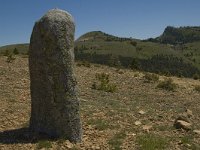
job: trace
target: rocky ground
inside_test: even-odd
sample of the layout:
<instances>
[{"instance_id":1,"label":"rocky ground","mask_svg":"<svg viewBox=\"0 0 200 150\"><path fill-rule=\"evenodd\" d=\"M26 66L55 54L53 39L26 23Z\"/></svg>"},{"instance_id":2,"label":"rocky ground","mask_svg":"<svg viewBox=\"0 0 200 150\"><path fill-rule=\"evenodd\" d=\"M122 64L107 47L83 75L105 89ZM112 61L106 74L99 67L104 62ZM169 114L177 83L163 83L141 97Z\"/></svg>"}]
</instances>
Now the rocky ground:
<instances>
[{"instance_id":1,"label":"rocky ground","mask_svg":"<svg viewBox=\"0 0 200 150\"><path fill-rule=\"evenodd\" d=\"M81 106L81 117L84 131L82 143L77 144L73 144L63 139L58 140L54 140L43 137L30 136L27 128L30 114L30 100L28 63L28 59L23 56L18 56L12 63L8 64L5 57L1 56L0 59L0 144L0 150L15 149L21 149L25 150L36 149L74 149L72 150L85 149L89 150L96 149L114 149L118 150L122 149L135 150L133 149L151 150L158 149L179 150L192 149L196 150L200 149L200 92L194 89L200 84L199 80L171 77L173 81L178 85L175 91L168 91L163 89L155 88L159 83L169 77L160 76L159 81L153 82L145 82L144 73L124 69L118 70L119 69L98 65L92 65L88 67L76 65L75 70L78 83ZM96 73L105 73L109 74L110 83L115 84L117 89L113 93L92 89L92 85L98 80L94 77ZM176 129L173 122L180 116L184 116L181 121L186 123L184 128Z\"/></svg>"}]
</instances>

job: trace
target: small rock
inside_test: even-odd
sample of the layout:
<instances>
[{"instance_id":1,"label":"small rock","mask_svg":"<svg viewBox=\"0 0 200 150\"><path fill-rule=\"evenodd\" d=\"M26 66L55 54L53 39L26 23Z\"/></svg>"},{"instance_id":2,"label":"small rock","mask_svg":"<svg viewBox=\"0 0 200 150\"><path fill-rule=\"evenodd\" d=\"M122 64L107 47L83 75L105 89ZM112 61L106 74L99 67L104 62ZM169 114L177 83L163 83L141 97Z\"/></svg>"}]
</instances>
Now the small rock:
<instances>
[{"instance_id":1,"label":"small rock","mask_svg":"<svg viewBox=\"0 0 200 150\"><path fill-rule=\"evenodd\" d=\"M70 149L73 148L73 144L69 141L67 139L66 143L66 147Z\"/></svg>"},{"instance_id":2,"label":"small rock","mask_svg":"<svg viewBox=\"0 0 200 150\"><path fill-rule=\"evenodd\" d=\"M98 146L96 146L96 148L97 150L102 149Z\"/></svg>"},{"instance_id":3,"label":"small rock","mask_svg":"<svg viewBox=\"0 0 200 150\"><path fill-rule=\"evenodd\" d=\"M143 128L143 130L149 132L149 130L153 127L150 125L145 125L141 128Z\"/></svg>"},{"instance_id":4,"label":"small rock","mask_svg":"<svg viewBox=\"0 0 200 150\"><path fill-rule=\"evenodd\" d=\"M146 113L147 112L145 112L142 110L141 109L138 113L142 115Z\"/></svg>"},{"instance_id":5,"label":"small rock","mask_svg":"<svg viewBox=\"0 0 200 150\"><path fill-rule=\"evenodd\" d=\"M129 133L125 135L129 136L136 136L136 134L134 133Z\"/></svg>"},{"instance_id":6,"label":"small rock","mask_svg":"<svg viewBox=\"0 0 200 150\"><path fill-rule=\"evenodd\" d=\"M83 99L79 99L83 102L87 102L89 100Z\"/></svg>"},{"instance_id":7,"label":"small rock","mask_svg":"<svg viewBox=\"0 0 200 150\"><path fill-rule=\"evenodd\" d=\"M66 147L70 149L74 146L71 145L67 145Z\"/></svg>"},{"instance_id":8,"label":"small rock","mask_svg":"<svg viewBox=\"0 0 200 150\"><path fill-rule=\"evenodd\" d=\"M92 150L99 150L101 148L98 146L92 146L92 148L91 146Z\"/></svg>"},{"instance_id":9,"label":"small rock","mask_svg":"<svg viewBox=\"0 0 200 150\"><path fill-rule=\"evenodd\" d=\"M192 124L183 120L176 120L174 124L175 128L179 129L190 130L191 130L192 126Z\"/></svg>"},{"instance_id":10,"label":"small rock","mask_svg":"<svg viewBox=\"0 0 200 150\"><path fill-rule=\"evenodd\" d=\"M137 126L141 125L142 123L139 121L135 121L134 125L135 124Z\"/></svg>"},{"instance_id":11,"label":"small rock","mask_svg":"<svg viewBox=\"0 0 200 150\"><path fill-rule=\"evenodd\" d=\"M200 130L193 130L193 132L200 135Z\"/></svg>"},{"instance_id":12,"label":"small rock","mask_svg":"<svg viewBox=\"0 0 200 150\"><path fill-rule=\"evenodd\" d=\"M191 144L186 144L187 147L191 147Z\"/></svg>"},{"instance_id":13,"label":"small rock","mask_svg":"<svg viewBox=\"0 0 200 150\"><path fill-rule=\"evenodd\" d=\"M135 136L137 135L134 133L130 135Z\"/></svg>"},{"instance_id":14,"label":"small rock","mask_svg":"<svg viewBox=\"0 0 200 150\"><path fill-rule=\"evenodd\" d=\"M175 122L178 120L180 120L190 123L190 119L188 118L186 114L183 114L181 115L177 118Z\"/></svg>"}]
</instances>

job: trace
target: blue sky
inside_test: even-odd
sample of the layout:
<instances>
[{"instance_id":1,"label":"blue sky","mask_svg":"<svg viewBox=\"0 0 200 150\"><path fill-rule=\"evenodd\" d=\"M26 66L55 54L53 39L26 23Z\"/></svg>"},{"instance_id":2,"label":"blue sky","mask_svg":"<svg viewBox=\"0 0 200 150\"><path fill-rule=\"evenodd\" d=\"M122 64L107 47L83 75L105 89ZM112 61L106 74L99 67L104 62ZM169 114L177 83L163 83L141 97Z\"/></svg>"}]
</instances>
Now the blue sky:
<instances>
[{"instance_id":1,"label":"blue sky","mask_svg":"<svg viewBox=\"0 0 200 150\"><path fill-rule=\"evenodd\" d=\"M99 30L114 35L124 37L130 37L142 39L159 36L163 31L165 27L169 25L172 26L200 26L200 0L0 0L0 46L17 43L29 43L31 33L35 21L42 17L49 9L58 8L66 10L72 14L76 23L76 32L75 34L76 38L89 31Z\"/></svg>"}]
</instances>

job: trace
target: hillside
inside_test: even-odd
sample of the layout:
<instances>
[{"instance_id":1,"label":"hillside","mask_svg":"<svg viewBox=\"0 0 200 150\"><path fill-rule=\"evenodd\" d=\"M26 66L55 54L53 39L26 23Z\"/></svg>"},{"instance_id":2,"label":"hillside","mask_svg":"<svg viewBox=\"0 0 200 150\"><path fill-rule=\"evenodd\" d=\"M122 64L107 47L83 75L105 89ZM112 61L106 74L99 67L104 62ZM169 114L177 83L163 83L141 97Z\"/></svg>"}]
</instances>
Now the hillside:
<instances>
[{"instance_id":1,"label":"hillside","mask_svg":"<svg viewBox=\"0 0 200 150\"><path fill-rule=\"evenodd\" d=\"M200 93L194 88L200 86L200 81L191 79L171 77L176 86L175 91L169 91L156 87L160 83L170 77L160 76L158 80L147 80L146 73L124 69L119 70L115 68L101 65L93 64L89 67L84 67L77 63L75 67L75 73L78 83L81 113L81 118L84 130L83 135L83 142L79 144L74 144L63 139L59 140L54 139L49 139L44 136L38 135L31 136L27 128L29 123L31 102L30 97L30 83L28 67L28 59L20 56L16 56L16 60L10 64L10 70L6 61L6 57L0 55L0 100L0 150L14 150L47 149L58 149L62 150L69 149L77 150L93 149L110 150L108 149L123 150L136 150L140 149L144 150L167 149L165 150L189 149L200 150L200 135L195 130L200 130L200 108L199 110ZM92 85L98 81L94 75L104 73L109 74L110 83L115 85L117 89L112 93L94 89ZM187 112L193 125L191 130L187 131L183 130L177 130L173 125L176 118L181 114Z\"/></svg>"},{"instance_id":2,"label":"hillside","mask_svg":"<svg viewBox=\"0 0 200 150\"><path fill-rule=\"evenodd\" d=\"M199 76L200 72L200 42L198 37L200 36L199 27L183 27L177 28L171 27L167 27L164 32L160 37L153 39L143 40L128 38L124 38L118 37L99 31L88 32L80 37L75 41L75 57L77 61L81 61L109 65L109 66L122 67L163 74L168 75L172 75L188 77ZM3 53L7 49L12 50L16 47L19 51L23 53L27 53L28 49L28 44L23 45L13 45L2 47L0 47L0 52Z\"/></svg>"},{"instance_id":3,"label":"hillside","mask_svg":"<svg viewBox=\"0 0 200 150\"><path fill-rule=\"evenodd\" d=\"M115 66L119 67L120 66L128 68L137 69L152 72L164 74L168 74L180 76L191 77L195 74L200 74L200 59L199 54L200 54L198 42L194 43L188 43L188 45L179 45L173 46L173 45L156 42L154 42L147 40L143 41L135 39L125 38L121 38L106 34L106 33L96 31L87 33L82 36L76 41L75 54L77 60L81 60L88 61L93 63L106 64L111 66ZM195 47L195 53L193 51ZM192 51L192 56L190 55Z\"/></svg>"},{"instance_id":4,"label":"hillside","mask_svg":"<svg viewBox=\"0 0 200 150\"><path fill-rule=\"evenodd\" d=\"M179 28L168 26L165 30L164 32L160 37L156 38L156 40L162 43L171 44L180 44L189 43L193 42L200 41L200 27L179 27Z\"/></svg>"},{"instance_id":5,"label":"hillside","mask_svg":"<svg viewBox=\"0 0 200 150\"><path fill-rule=\"evenodd\" d=\"M16 48L19 52L19 53L23 54L27 54L29 48L29 44L27 43L23 43L25 44L18 44L8 45L0 47L0 53L4 53L6 51L10 51L11 52Z\"/></svg>"},{"instance_id":6,"label":"hillside","mask_svg":"<svg viewBox=\"0 0 200 150\"><path fill-rule=\"evenodd\" d=\"M130 41L130 39L128 38L122 38L108 34L101 31L91 31L93 32L89 32L79 37L76 41L77 42L93 41L122 41L126 40Z\"/></svg>"}]
</instances>

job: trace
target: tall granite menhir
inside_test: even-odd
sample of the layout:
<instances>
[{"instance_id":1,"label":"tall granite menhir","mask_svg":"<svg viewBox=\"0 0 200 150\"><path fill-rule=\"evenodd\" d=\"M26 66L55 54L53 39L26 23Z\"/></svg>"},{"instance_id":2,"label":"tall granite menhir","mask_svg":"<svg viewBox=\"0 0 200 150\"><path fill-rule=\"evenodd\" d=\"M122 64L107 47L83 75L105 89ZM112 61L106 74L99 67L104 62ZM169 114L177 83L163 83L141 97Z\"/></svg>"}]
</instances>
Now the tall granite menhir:
<instances>
[{"instance_id":1,"label":"tall granite menhir","mask_svg":"<svg viewBox=\"0 0 200 150\"><path fill-rule=\"evenodd\" d=\"M46 13L41 19L35 23L31 37L30 44L30 50L29 61L31 98L31 110L30 127L31 131L38 133L44 133L50 136L55 138L64 137L72 142L80 142L81 140L82 131L79 113L79 101L77 97L77 83L75 78L73 69L74 61L74 32L75 28L72 16L64 10L54 9Z\"/></svg>"}]
</instances>

